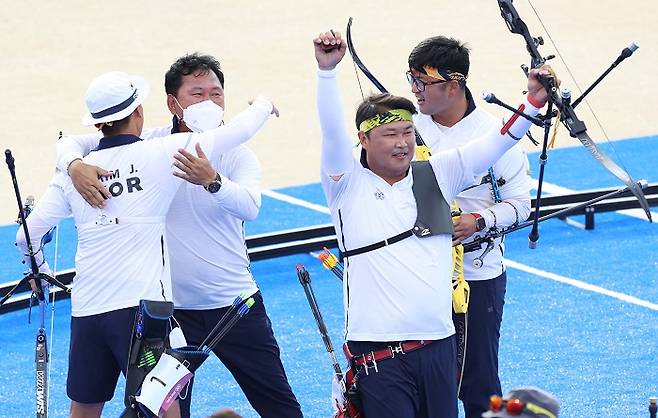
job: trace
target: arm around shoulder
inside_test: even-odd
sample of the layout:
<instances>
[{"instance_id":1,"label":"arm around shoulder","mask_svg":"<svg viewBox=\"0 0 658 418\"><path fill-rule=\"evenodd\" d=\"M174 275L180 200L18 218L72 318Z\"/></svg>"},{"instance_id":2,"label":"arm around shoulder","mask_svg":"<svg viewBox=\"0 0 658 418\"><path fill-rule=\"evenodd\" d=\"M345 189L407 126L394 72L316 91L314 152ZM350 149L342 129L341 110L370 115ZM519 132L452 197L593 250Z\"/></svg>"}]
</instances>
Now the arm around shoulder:
<instances>
[{"instance_id":1,"label":"arm around shoulder","mask_svg":"<svg viewBox=\"0 0 658 418\"><path fill-rule=\"evenodd\" d=\"M84 135L65 136L59 139L56 144L57 157L57 169L67 174L70 163L77 159L81 159L94 149L97 148L102 135L99 133L94 134Z\"/></svg>"}]
</instances>

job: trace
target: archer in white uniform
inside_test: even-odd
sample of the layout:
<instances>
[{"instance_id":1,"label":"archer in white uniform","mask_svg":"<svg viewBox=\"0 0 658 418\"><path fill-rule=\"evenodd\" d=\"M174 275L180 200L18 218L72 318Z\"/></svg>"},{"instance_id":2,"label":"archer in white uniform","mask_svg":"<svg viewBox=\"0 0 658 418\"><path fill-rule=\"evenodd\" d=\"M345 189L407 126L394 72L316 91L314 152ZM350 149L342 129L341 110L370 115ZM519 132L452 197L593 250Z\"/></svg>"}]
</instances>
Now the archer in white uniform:
<instances>
[{"instance_id":1,"label":"archer in white uniform","mask_svg":"<svg viewBox=\"0 0 658 418\"><path fill-rule=\"evenodd\" d=\"M315 53L319 68L317 101L323 137L321 178L342 252L346 254L344 284L346 338L357 368L358 384L365 416L384 418L439 417L448 418L457 416L455 374L455 348L451 296L452 267L451 262L452 238L449 232L418 238L415 234L399 239L402 232L411 230L416 219L417 207L412 190L415 169L409 166L413 156L415 140L411 115L417 111L409 100L386 94L370 96L358 108L356 121L366 158L359 163L352 154L352 144L344 125L342 105L338 90L335 67L344 55L346 48L339 35L328 32L315 39ZM436 154L428 160L446 205L517 142L512 137L523 136L530 125L524 118L515 118L503 129L493 131L459 148ZM536 80L537 71L532 70L528 83L529 97L524 106L526 112L534 115L545 102L546 93ZM444 223L451 224L448 211Z\"/></svg>"},{"instance_id":2,"label":"archer in white uniform","mask_svg":"<svg viewBox=\"0 0 658 418\"><path fill-rule=\"evenodd\" d=\"M409 79L421 113L413 118L417 129L433 153L456 148L476 139L490 131L500 129L503 123L477 107L466 84L469 68L469 50L457 40L440 36L421 41L409 55ZM455 327L463 327L459 333L466 342L461 386L459 396L464 404L466 418L479 418L488 409L490 395L502 395L498 371L498 349L507 278L503 255L504 241L500 238L494 241L491 251L483 257L485 249L464 253L464 276L471 287L467 321L455 315ZM477 175L476 186L462 192L455 198L463 214L455 221L454 241L467 243L477 236L483 235L490 229L502 229L526 220L530 213L530 182L527 158L520 147L514 147L508 151L488 170ZM481 256L482 265L477 269L473 263ZM482 182L483 177L488 177L490 182Z\"/></svg>"}]
</instances>

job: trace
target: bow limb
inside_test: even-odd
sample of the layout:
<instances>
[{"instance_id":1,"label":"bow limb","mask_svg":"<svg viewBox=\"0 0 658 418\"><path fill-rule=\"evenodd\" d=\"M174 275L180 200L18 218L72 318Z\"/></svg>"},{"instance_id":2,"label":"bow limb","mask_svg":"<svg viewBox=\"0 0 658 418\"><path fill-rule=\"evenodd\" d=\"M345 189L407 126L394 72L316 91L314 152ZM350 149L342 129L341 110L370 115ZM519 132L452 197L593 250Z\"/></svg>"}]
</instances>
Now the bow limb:
<instances>
[{"instance_id":1,"label":"bow limb","mask_svg":"<svg viewBox=\"0 0 658 418\"><path fill-rule=\"evenodd\" d=\"M513 0L498 0L498 4L501 11L501 14L510 32L523 36L526 43L526 47L531 57L531 67L534 68L541 66L546 60L541 54L538 49L538 45L544 44L542 38L534 38L530 33L525 22L520 17L513 4Z\"/></svg>"},{"instance_id":2,"label":"bow limb","mask_svg":"<svg viewBox=\"0 0 658 418\"><path fill-rule=\"evenodd\" d=\"M350 17L347 25L346 34L347 46L353 61L355 64L370 81L378 88L381 93L388 93L388 91L367 68L363 63L359 57L355 49L352 41L351 32L351 28L353 19Z\"/></svg>"},{"instance_id":3,"label":"bow limb","mask_svg":"<svg viewBox=\"0 0 658 418\"><path fill-rule=\"evenodd\" d=\"M652 222L652 215L647 201L641 187L631 177L628 173L603 153L597 145L589 136L585 131L576 135L578 139L582 144L596 159L601 164L612 174L624 183L638 200L649 221Z\"/></svg>"},{"instance_id":4,"label":"bow limb","mask_svg":"<svg viewBox=\"0 0 658 418\"><path fill-rule=\"evenodd\" d=\"M354 63L361 71L378 89L382 93L390 93L383 85L367 68L360 59L354 47L351 34L351 28L353 20L350 16L346 30L346 38L348 50ZM414 128L416 143L416 154L418 160L426 160L431 156L431 152L423 139L417 129ZM358 78L358 72L357 74L357 80Z\"/></svg>"}]
</instances>

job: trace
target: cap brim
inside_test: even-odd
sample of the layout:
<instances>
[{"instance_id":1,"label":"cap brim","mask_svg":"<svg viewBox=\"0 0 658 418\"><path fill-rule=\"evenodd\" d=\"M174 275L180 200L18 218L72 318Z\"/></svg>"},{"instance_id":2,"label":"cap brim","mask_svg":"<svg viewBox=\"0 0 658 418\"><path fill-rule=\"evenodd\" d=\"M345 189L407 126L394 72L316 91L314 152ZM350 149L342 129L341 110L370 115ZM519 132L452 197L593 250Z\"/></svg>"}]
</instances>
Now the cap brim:
<instances>
[{"instance_id":1,"label":"cap brim","mask_svg":"<svg viewBox=\"0 0 658 418\"><path fill-rule=\"evenodd\" d=\"M83 126L90 126L102 123L121 120L130 115L138 106L142 104L148 96L150 89L147 81L142 76L132 75L130 79L137 92L137 97L128 107L118 112L99 118L95 118L88 112L82 116L82 122Z\"/></svg>"}]
</instances>

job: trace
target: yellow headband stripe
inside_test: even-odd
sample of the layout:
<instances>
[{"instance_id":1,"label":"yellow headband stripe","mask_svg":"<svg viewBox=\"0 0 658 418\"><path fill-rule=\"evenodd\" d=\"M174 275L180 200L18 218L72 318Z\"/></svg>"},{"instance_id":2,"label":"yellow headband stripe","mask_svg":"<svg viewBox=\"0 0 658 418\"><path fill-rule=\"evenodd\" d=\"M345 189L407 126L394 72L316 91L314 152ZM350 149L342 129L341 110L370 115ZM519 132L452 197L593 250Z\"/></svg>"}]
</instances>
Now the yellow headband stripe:
<instances>
[{"instance_id":1,"label":"yellow headband stripe","mask_svg":"<svg viewBox=\"0 0 658 418\"><path fill-rule=\"evenodd\" d=\"M426 64L423 68L426 74L431 77L438 80L445 81L453 80L460 81L466 81L467 78L468 77L458 72L454 72L447 70L443 70L432 67Z\"/></svg>"},{"instance_id":2,"label":"yellow headband stripe","mask_svg":"<svg viewBox=\"0 0 658 418\"><path fill-rule=\"evenodd\" d=\"M402 109L393 109L380 113L364 121L359 124L359 130L365 133L371 130L376 127L386 124L399 121L412 121L412 114L408 110Z\"/></svg>"}]
</instances>

